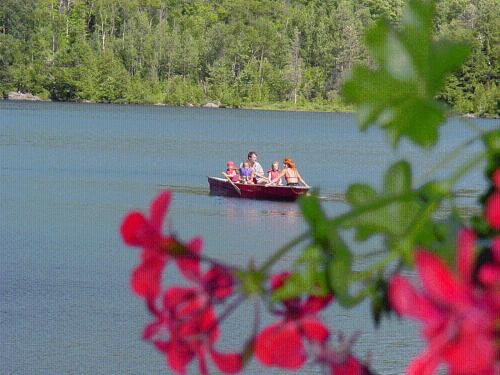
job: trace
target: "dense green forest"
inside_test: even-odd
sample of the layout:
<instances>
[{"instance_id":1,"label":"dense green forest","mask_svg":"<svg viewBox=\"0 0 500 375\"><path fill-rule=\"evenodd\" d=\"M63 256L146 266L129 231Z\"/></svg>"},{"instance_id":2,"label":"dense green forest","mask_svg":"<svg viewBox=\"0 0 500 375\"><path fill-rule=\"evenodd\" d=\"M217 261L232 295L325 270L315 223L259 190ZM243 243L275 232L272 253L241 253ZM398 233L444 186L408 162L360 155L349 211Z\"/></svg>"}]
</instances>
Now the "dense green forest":
<instances>
[{"instance_id":1,"label":"dense green forest","mask_svg":"<svg viewBox=\"0 0 500 375\"><path fill-rule=\"evenodd\" d=\"M19 91L32 93L44 98L63 101L87 101L129 103L162 103L174 105L201 105L210 101L233 107L271 107L334 110L345 109L338 95L339 86L355 62L371 63L363 46L363 31L382 16L397 25L401 17L404 0L24 0L0 0L0 92ZM440 97L458 112L482 115L498 115L499 81L499 58L500 0L438 0L435 27L437 37L468 42L472 47L470 58L460 71L450 77Z\"/></svg>"}]
</instances>

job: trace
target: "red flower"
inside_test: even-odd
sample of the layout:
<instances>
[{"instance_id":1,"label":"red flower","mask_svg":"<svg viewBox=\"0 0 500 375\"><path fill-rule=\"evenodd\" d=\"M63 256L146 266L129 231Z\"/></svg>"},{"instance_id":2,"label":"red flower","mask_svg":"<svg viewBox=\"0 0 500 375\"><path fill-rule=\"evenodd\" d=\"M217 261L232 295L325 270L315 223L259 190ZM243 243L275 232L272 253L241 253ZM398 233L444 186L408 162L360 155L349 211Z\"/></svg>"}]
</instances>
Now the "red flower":
<instances>
[{"instance_id":1,"label":"red flower","mask_svg":"<svg viewBox=\"0 0 500 375\"><path fill-rule=\"evenodd\" d=\"M500 191L495 191L487 198L485 206L485 216L488 223L492 228L496 230L500 230Z\"/></svg>"},{"instance_id":2,"label":"red flower","mask_svg":"<svg viewBox=\"0 0 500 375\"><path fill-rule=\"evenodd\" d=\"M494 172L492 176L492 180L495 187L495 188L500 190L500 168L497 168Z\"/></svg>"},{"instance_id":3,"label":"red flower","mask_svg":"<svg viewBox=\"0 0 500 375\"><path fill-rule=\"evenodd\" d=\"M265 366L273 366L293 370L299 369L307 359L307 355L304 347L303 340L305 338L311 343L322 344L328 339L329 333L327 329L317 317L317 313L321 310L334 298L330 295L325 297L320 297L310 296L304 303L298 298L288 299L283 301L284 310L275 312L279 315L284 315L282 320L267 327L257 335L255 342L255 355ZM272 277L271 282L273 290L279 288L287 277L289 277L289 273L283 273Z\"/></svg>"},{"instance_id":4,"label":"red flower","mask_svg":"<svg viewBox=\"0 0 500 375\"><path fill-rule=\"evenodd\" d=\"M420 320L424 324L423 334L429 344L426 350L417 358L412 361L407 370L407 374L433 374L441 362L446 362L452 374L479 374L492 372L495 365L496 350L494 332L495 313L491 310L484 295L472 283L474 248L474 234L468 230L462 230L459 234L457 257L458 277L452 274L440 258L433 254L423 250L417 251L415 259L417 272L422 282L423 291L416 290L405 277L397 275L391 279L389 287L389 299L392 307L400 314Z\"/></svg>"},{"instance_id":5,"label":"red flower","mask_svg":"<svg viewBox=\"0 0 500 375\"><path fill-rule=\"evenodd\" d=\"M147 326L143 335L145 339L153 342L158 349L166 355L167 363L176 373L185 374L187 365L197 356L199 363L199 370L201 374L209 374L206 362L206 353L210 355L216 366L224 373L235 373L240 371L242 367L242 356L238 353L221 354L213 347L219 336L219 331L214 310L210 303L211 298L217 298L226 287L210 289L211 296L207 291L207 287L210 283L204 285L204 289L174 287L167 290L164 295L163 302L163 309L157 312L157 317L156 321ZM205 281L211 278L210 271L206 276ZM223 298L228 295L224 291Z\"/></svg>"},{"instance_id":6,"label":"red flower","mask_svg":"<svg viewBox=\"0 0 500 375\"><path fill-rule=\"evenodd\" d=\"M330 375L371 375L372 373L366 365L365 365L358 359L351 354L351 348L353 344L352 338L350 341L345 341L342 337L339 348L334 349L330 348L326 345L322 345L316 359L318 362L330 367Z\"/></svg>"},{"instance_id":7,"label":"red flower","mask_svg":"<svg viewBox=\"0 0 500 375\"><path fill-rule=\"evenodd\" d=\"M492 261L482 265L478 273L478 277L482 284L484 285L488 300L491 304L493 309L496 311L500 318L500 237L497 237L492 240L491 253L492 251Z\"/></svg>"},{"instance_id":8,"label":"red flower","mask_svg":"<svg viewBox=\"0 0 500 375\"><path fill-rule=\"evenodd\" d=\"M342 362L338 363L331 363L330 365L331 375L369 375L370 371L356 358L351 355Z\"/></svg>"},{"instance_id":9,"label":"red flower","mask_svg":"<svg viewBox=\"0 0 500 375\"><path fill-rule=\"evenodd\" d=\"M150 208L150 218L146 217L140 212L131 212L124 219L120 229L123 240L128 245L142 248L141 259L141 264L134 269L131 279L131 287L138 296L143 297L150 301L156 298L160 294L161 275L170 255L177 255L176 262L181 272L188 277L199 276L199 263L195 256L200 253L202 246L202 238L195 238L185 246L180 243L171 235L166 236L162 234L163 221L168 209L171 199L171 193L167 191L159 194L152 202Z\"/></svg>"}]
</instances>

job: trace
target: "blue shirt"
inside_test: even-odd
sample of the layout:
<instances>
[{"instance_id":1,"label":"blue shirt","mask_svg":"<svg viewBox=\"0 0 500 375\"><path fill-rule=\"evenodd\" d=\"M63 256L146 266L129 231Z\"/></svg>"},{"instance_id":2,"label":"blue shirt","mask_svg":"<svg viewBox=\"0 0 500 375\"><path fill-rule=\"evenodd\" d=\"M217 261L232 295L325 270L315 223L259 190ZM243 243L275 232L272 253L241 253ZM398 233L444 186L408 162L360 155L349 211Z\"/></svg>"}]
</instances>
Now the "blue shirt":
<instances>
[{"instance_id":1,"label":"blue shirt","mask_svg":"<svg viewBox=\"0 0 500 375\"><path fill-rule=\"evenodd\" d=\"M246 177L251 177L252 173L252 169L250 168L240 168L240 175Z\"/></svg>"}]
</instances>

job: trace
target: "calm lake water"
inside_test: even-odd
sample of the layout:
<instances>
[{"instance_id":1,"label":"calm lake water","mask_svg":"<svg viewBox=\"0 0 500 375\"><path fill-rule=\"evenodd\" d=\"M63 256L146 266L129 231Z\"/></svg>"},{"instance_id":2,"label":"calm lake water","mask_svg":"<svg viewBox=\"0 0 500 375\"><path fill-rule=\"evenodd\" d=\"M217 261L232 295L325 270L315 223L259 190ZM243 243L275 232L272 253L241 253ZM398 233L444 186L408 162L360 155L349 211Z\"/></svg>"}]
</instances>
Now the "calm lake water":
<instances>
[{"instance_id":1,"label":"calm lake water","mask_svg":"<svg viewBox=\"0 0 500 375\"><path fill-rule=\"evenodd\" d=\"M14 102L0 101L0 374L158 374L167 372L161 355L140 339L142 328L150 320L142 302L129 292L129 272L138 262L138 250L123 246L117 230L125 213L132 209L146 210L151 199L162 189L172 189L175 195L167 224L184 240L199 234L204 237L206 254L242 266L254 259L257 264L281 245L304 231L306 227L295 204L244 200L209 196L206 175L220 175L227 160L242 161L249 150L256 150L264 168L287 155L293 157L306 181L319 189L326 210L333 216L347 209L341 195L350 183L365 181L380 187L382 172L395 160L406 158L413 163L415 176L422 178L444 154L475 134L461 119L453 119L443 127L439 150L424 153L405 142L396 150L387 149L384 135L376 129L360 134L352 114L270 112L265 111L192 109L145 106L95 105ZM381 374L401 374L408 359L420 351L422 344L412 324L395 319L385 320L377 331L369 319L369 305L365 303L352 310L342 310L335 304L323 314L330 326L349 335L359 330L362 334L354 349L359 357L371 356L374 369ZM223 336L218 346L222 350L238 347L250 331L253 310L244 305L225 323ZM459 205L466 212L475 210L477 194L486 184L479 170L459 181ZM247 374L276 373L280 371L264 369L253 360L245 370ZM461 152L459 159L464 160L482 148L475 143ZM360 253L381 246L375 240L359 246ZM478 127L485 128L495 125L495 121L477 120ZM179 280L174 268L168 268L166 279ZM310 364L302 372L321 373L320 367ZM277 270L289 263L288 257L276 266ZM271 321L270 316L264 316L263 325ZM190 373L198 373L195 365L190 367Z\"/></svg>"}]
</instances>

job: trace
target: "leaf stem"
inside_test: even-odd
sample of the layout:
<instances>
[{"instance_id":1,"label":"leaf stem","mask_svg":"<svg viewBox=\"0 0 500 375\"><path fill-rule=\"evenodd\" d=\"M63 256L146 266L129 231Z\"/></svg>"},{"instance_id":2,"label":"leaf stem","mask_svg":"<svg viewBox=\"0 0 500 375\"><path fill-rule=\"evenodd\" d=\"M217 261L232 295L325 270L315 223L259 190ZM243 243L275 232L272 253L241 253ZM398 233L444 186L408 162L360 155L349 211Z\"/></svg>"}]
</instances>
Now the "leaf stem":
<instances>
[{"instance_id":1,"label":"leaf stem","mask_svg":"<svg viewBox=\"0 0 500 375\"><path fill-rule=\"evenodd\" d=\"M401 194L384 196L369 203L361 206L356 207L350 211L329 220L329 224L333 226L337 226L348 220L355 218L360 215L368 212L373 211L393 203L401 201L406 201L410 200L415 197L415 193L413 191L409 191Z\"/></svg>"},{"instance_id":2,"label":"leaf stem","mask_svg":"<svg viewBox=\"0 0 500 375\"><path fill-rule=\"evenodd\" d=\"M412 191L401 194L388 196L378 199L363 206L359 206L346 213L329 220L329 223L332 227L337 226L348 220L356 217L364 213L378 209L395 202L409 200L416 195ZM310 232L308 231L303 233L296 238L285 244L266 260L266 262L260 267L259 272L267 272L280 258L297 245L310 237Z\"/></svg>"},{"instance_id":3,"label":"leaf stem","mask_svg":"<svg viewBox=\"0 0 500 375\"><path fill-rule=\"evenodd\" d=\"M272 254L260 268L258 271L264 273L268 271L279 259L294 247L308 238L310 234L309 231L303 233L294 239L290 241L277 250L274 254Z\"/></svg>"},{"instance_id":4,"label":"leaf stem","mask_svg":"<svg viewBox=\"0 0 500 375\"><path fill-rule=\"evenodd\" d=\"M378 273L386 268L390 263L394 261L399 257L399 253L392 251L387 254L383 259L378 262L373 264L364 270L359 272L352 272L352 281L356 282L359 281L363 281L372 277L374 273Z\"/></svg>"},{"instance_id":5,"label":"leaf stem","mask_svg":"<svg viewBox=\"0 0 500 375\"><path fill-rule=\"evenodd\" d=\"M417 183L416 181L417 186L424 183L439 170L443 168L460 155L463 149L471 145L482 138L483 134L481 133L468 140L457 146L453 149L444 155L442 159L431 167L427 172L418 178Z\"/></svg>"},{"instance_id":6,"label":"leaf stem","mask_svg":"<svg viewBox=\"0 0 500 375\"><path fill-rule=\"evenodd\" d=\"M474 157L470 159L464 164L451 176L447 179L451 186L453 186L459 179L465 175L478 164L485 159L486 159L487 155L487 151L484 151L477 153Z\"/></svg>"}]
</instances>

